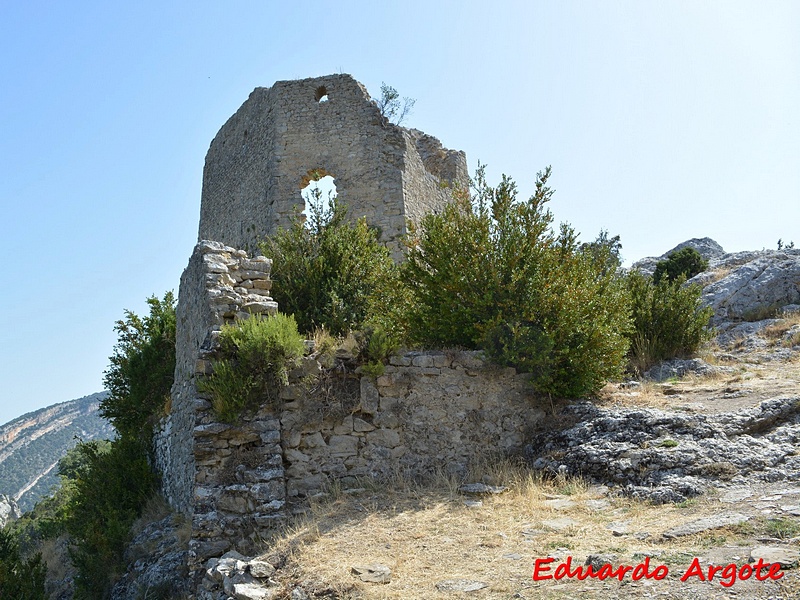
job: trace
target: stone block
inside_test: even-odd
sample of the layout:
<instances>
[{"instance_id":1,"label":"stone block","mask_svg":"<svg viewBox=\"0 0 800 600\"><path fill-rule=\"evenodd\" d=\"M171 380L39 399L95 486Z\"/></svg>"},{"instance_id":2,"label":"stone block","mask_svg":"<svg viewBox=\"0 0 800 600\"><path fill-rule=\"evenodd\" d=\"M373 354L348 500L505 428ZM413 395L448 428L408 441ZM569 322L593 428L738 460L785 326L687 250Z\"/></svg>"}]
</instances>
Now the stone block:
<instances>
[{"instance_id":1,"label":"stone block","mask_svg":"<svg viewBox=\"0 0 800 600\"><path fill-rule=\"evenodd\" d=\"M400 435L395 430L389 429L379 429L367 433L367 443L389 448L393 448L400 445Z\"/></svg>"},{"instance_id":2,"label":"stone block","mask_svg":"<svg viewBox=\"0 0 800 600\"><path fill-rule=\"evenodd\" d=\"M344 418L340 424L334 426L333 432L337 435L346 435L352 433L354 430L354 420L352 416L349 416Z\"/></svg>"},{"instance_id":3,"label":"stone block","mask_svg":"<svg viewBox=\"0 0 800 600\"><path fill-rule=\"evenodd\" d=\"M316 448L325 447L326 444L322 436L318 431L313 433L304 435L300 445L301 448Z\"/></svg>"},{"instance_id":4,"label":"stone block","mask_svg":"<svg viewBox=\"0 0 800 600\"><path fill-rule=\"evenodd\" d=\"M411 366L412 362L412 357L405 355L393 355L389 357L389 361L390 365L397 366Z\"/></svg>"},{"instance_id":5,"label":"stone block","mask_svg":"<svg viewBox=\"0 0 800 600\"><path fill-rule=\"evenodd\" d=\"M378 389L369 377L362 377L360 381L360 393L361 401L359 409L363 413L373 415L378 411L379 401L379 396Z\"/></svg>"},{"instance_id":6,"label":"stone block","mask_svg":"<svg viewBox=\"0 0 800 600\"><path fill-rule=\"evenodd\" d=\"M290 448L285 451L285 455L287 460L292 463L299 462L306 462L310 460L310 456L298 450Z\"/></svg>"},{"instance_id":7,"label":"stone block","mask_svg":"<svg viewBox=\"0 0 800 600\"><path fill-rule=\"evenodd\" d=\"M353 428L354 432L368 432L374 430L375 428L374 426L360 418L352 418Z\"/></svg>"},{"instance_id":8,"label":"stone block","mask_svg":"<svg viewBox=\"0 0 800 600\"><path fill-rule=\"evenodd\" d=\"M287 448L297 448L300 444L302 437L301 433L298 431L289 431L284 435L283 440L284 443Z\"/></svg>"},{"instance_id":9,"label":"stone block","mask_svg":"<svg viewBox=\"0 0 800 600\"><path fill-rule=\"evenodd\" d=\"M331 457L344 457L356 455L358 451L358 438L348 435L334 435L330 437L328 444Z\"/></svg>"},{"instance_id":10,"label":"stone block","mask_svg":"<svg viewBox=\"0 0 800 600\"><path fill-rule=\"evenodd\" d=\"M428 354L422 354L413 357L412 361L412 365L416 367L426 367L424 368L434 367L434 357Z\"/></svg>"}]
</instances>

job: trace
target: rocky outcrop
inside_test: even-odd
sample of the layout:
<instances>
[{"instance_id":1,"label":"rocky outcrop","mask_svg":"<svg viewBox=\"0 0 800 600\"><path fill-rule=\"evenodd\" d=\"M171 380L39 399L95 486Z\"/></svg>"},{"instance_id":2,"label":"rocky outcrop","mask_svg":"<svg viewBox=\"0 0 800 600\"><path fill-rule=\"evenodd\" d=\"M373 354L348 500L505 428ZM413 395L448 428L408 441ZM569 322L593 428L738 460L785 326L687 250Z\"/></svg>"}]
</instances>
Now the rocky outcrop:
<instances>
[{"instance_id":1,"label":"rocky outcrop","mask_svg":"<svg viewBox=\"0 0 800 600\"><path fill-rule=\"evenodd\" d=\"M718 324L728 321L757 320L770 316L776 311L788 305L800 304L800 251L772 252L735 267L724 277L706 286L703 295L703 302L714 309L713 323Z\"/></svg>"},{"instance_id":2,"label":"rocky outcrop","mask_svg":"<svg viewBox=\"0 0 800 600\"><path fill-rule=\"evenodd\" d=\"M717 260L726 255L722 246L712 239L707 238L694 238L681 243L667 252L658 257L649 257L641 259L632 265L632 268L638 270L647 275L652 275L655 270L657 263L668 258L672 254L686 247L694 248L705 259L710 261Z\"/></svg>"},{"instance_id":3,"label":"rocky outcrop","mask_svg":"<svg viewBox=\"0 0 800 600\"><path fill-rule=\"evenodd\" d=\"M6 495L0 494L0 528L2 528L11 521L17 519L21 516L21 512L14 498L10 497Z\"/></svg>"},{"instance_id":4,"label":"rocky outcrop","mask_svg":"<svg viewBox=\"0 0 800 600\"><path fill-rule=\"evenodd\" d=\"M111 600L139 600L143 598L177 598L189 591L190 584L187 565L188 553L187 543L188 531L180 516L171 515L149 524L140 531L126 548L125 559L129 566L127 572L115 585L112 591Z\"/></svg>"},{"instance_id":5,"label":"rocky outcrop","mask_svg":"<svg viewBox=\"0 0 800 600\"><path fill-rule=\"evenodd\" d=\"M769 250L726 253L718 243L709 238L700 238L686 241L659 257L644 258L631 266L647 275L652 275L658 262L667 258L673 253L685 247L693 247L710 263L708 269L689 280L688 284L698 284L704 287L703 302L714 309L712 324L718 326L731 322L752 321L775 315L781 308L800 304L800 249Z\"/></svg>"},{"instance_id":6,"label":"rocky outcrop","mask_svg":"<svg viewBox=\"0 0 800 600\"><path fill-rule=\"evenodd\" d=\"M795 480L800 476L800 456L795 455L796 445L800 440L800 395L764 401L757 407L715 415L673 413L652 409L604 409L586 401L567 406L559 420L575 423L562 431L546 431L533 438L526 451L532 467L556 473L579 475L615 487L624 494L657 502L678 502L700 494L719 482L743 483L754 479L766 481Z\"/></svg>"}]
</instances>

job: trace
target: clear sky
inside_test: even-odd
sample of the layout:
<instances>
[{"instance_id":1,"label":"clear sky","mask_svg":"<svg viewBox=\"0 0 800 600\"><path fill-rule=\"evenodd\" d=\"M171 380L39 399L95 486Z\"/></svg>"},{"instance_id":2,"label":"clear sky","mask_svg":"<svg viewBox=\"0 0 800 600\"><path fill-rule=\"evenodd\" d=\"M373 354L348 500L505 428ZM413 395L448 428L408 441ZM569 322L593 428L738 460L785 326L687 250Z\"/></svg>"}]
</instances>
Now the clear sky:
<instances>
[{"instance_id":1,"label":"clear sky","mask_svg":"<svg viewBox=\"0 0 800 600\"><path fill-rule=\"evenodd\" d=\"M778 239L800 241L800 3L792 1L534 1L272 2L266 1L192 2L11 2L0 2L0 237L3 247L0 305L0 423L40 407L97 392L116 338L112 326L126 308L143 313L147 296L175 289L196 240L204 155L215 133L256 86L270 86L274 81L349 72L377 96L383 80L418 102L407 124L439 137L447 147L466 150L471 168L486 162L492 183L504 172L516 179L524 196L531 192L536 172L552 164L555 195L551 207L557 221L568 221L589 240L602 228L621 236L626 261L659 254L690 237L712 236L728 251L774 247Z\"/></svg>"}]
</instances>

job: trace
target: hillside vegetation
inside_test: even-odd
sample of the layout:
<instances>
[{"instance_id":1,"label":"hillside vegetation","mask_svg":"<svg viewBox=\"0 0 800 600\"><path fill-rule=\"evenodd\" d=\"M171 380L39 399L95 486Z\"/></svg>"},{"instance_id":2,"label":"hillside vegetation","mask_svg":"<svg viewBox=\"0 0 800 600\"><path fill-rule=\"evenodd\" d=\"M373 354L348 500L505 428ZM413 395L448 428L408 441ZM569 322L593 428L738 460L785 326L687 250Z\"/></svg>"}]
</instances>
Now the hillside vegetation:
<instances>
[{"instance_id":1,"label":"hillside vegetation","mask_svg":"<svg viewBox=\"0 0 800 600\"><path fill-rule=\"evenodd\" d=\"M101 392L78 399L54 405L26 414L0 426L0 493L15 497L22 511L28 511L41 499L52 493L52 489L59 483L56 466L59 461L79 440L110 439L114 434L110 423L98 414L99 405L107 396L107 392Z\"/></svg>"}]
</instances>

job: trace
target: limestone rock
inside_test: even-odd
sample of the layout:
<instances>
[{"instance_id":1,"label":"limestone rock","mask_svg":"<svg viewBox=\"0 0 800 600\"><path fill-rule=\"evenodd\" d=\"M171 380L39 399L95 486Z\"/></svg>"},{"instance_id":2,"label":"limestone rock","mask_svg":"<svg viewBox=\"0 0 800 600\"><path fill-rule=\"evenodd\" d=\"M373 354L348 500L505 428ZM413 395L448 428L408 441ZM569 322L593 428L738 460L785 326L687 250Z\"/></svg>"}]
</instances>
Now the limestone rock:
<instances>
[{"instance_id":1,"label":"limestone rock","mask_svg":"<svg viewBox=\"0 0 800 600\"><path fill-rule=\"evenodd\" d=\"M487 583L479 581L463 579L450 579L441 581L435 584L436 589L442 592L474 592L488 587Z\"/></svg>"},{"instance_id":2,"label":"limestone rock","mask_svg":"<svg viewBox=\"0 0 800 600\"><path fill-rule=\"evenodd\" d=\"M786 251L773 253L756 259L736 268L723 278L707 286L704 291L703 302L714 309L713 323L717 324L725 321L740 320L754 313L800 302L800 251Z\"/></svg>"},{"instance_id":3,"label":"limestone rock","mask_svg":"<svg viewBox=\"0 0 800 600\"><path fill-rule=\"evenodd\" d=\"M467 494L481 495L494 494L499 494L505 492L508 488L504 486L493 486L482 483L470 483L462 485L458 488L460 492Z\"/></svg>"},{"instance_id":4,"label":"limestone rock","mask_svg":"<svg viewBox=\"0 0 800 600\"><path fill-rule=\"evenodd\" d=\"M606 564L614 565L618 558L616 554L592 554L587 557L584 563L584 565L592 567L596 572Z\"/></svg>"},{"instance_id":5,"label":"limestone rock","mask_svg":"<svg viewBox=\"0 0 800 600\"><path fill-rule=\"evenodd\" d=\"M750 561L755 563L759 559L763 559L765 563L779 563L782 568L792 568L798 565L800 561L800 554L796 548L781 546L760 546L752 549L750 553Z\"/></svg>"},{"instance_id":6,"label":"limestone rock","mask_svg":"<svg viewBox=\"0 0 800 600\"><path fill-rule=\"evenodd\" d=\"M562 531L578 524L575 520L569 518L563 517L564 518L548 519L542 521L542 525L547 528L557 531Z\"/></svg>"},{"instance_id":7,"label":"limestone rock","mask_svg":"<svg viewBox=\"0 0 800 600\"><path fill-rule=\"evenodd\" d=\"M236 583L232 585L233 597L237 600L269 600L275 597L276 591L268 588L256 583Z\"/></svg>"},{"instance_id":8,"label":"limestone rock","mask_svg":"<svg viewBox=\"0 0 800 600\"><path fill-rule=\"evenodd\" d=\"M725 255L724 249L714 240L706 237L707 238L694 238L681 243L667 252L658 257L652 257L644 258L634 263L631 267L642 272L647 275L651 275L655 270L657 263L668 258L672 254L686 247L694 248L704 259L708 260L717 259Z\"/></svg>"},{"instance_id":9,"label":"limestone rock","mask_svg":"<svg viewBox=\"0 0 800 600\"><path fill-rule=\"evenodd\" d=\"M21 517L21 512L14 498L0 493L0 529L8 523Z\"/></svg>"},{"instance_id":10,"label":"limestone rock","mask_svg":"<svg viewBox=\"0 0 800 600\"><path fill-rule=\"evenodd\" d=\"M699 375L708 375L718 370L701 359L696 358L692 359L675 359L661 362L644 373L645 378L658 382L662 382L675 377L679 378L691 373Z\"/></svg>"},{"instance_id":11,"label":"limestone rock","mask_svg":"<svg viewBox=\"0 0 800 600\"><path fill-rule=\"evenodd\" d=\"M659 503L679 502L702 493L717 481L726 481L740 475L763 481L790 480L800 478L800 457L795 456L795 448L800 435L800 395L763 401L759 406L722 414L670 413L652 409L601 408L589 402L576 402L564 409L563 417L575 423L572 427L559 431L544 431L533 437L525 452L533 467L555 473L580 474L601 483L617 485L627 495ZM678 444L663 445L664 440L672 440Z\"/></svg>"},{"instance_id":12,"label":"limestone rock","mask_svg":"<svg viewBox=\"0 0 800 600\"><path fill-rule=\"evenodd\" d=\"M390 583L391 579L391 570L388 566L380 564L370 564L366 565L356 565L351 567L351 572L355 575L362 581L370 583L382 583L380 584Z\"/></svg>"},{"instance_id":13,"label":"limestone rock","mask_svg":"<svg viewBox=\"0 0 800 600\"><path fill-rule=\"evenodd\" d=\"M268 578L274 575L276 571L274 566L268 562L259 560L253 560L248 563L249 572L256 578Z\"/></svg>"},{"instance_id":14,"label":"limestone rock","mask_svg":"<svg viewBox=\"0 0 800 600\"><path fill-rule=\"evenodd\" d=\"M673 538L691 535L705 531L726 526L739 524L748 521L751 517L738 513L727 513L700 519L675 527L663 533L665 538Z\"/></svg>"}]
</instances>

